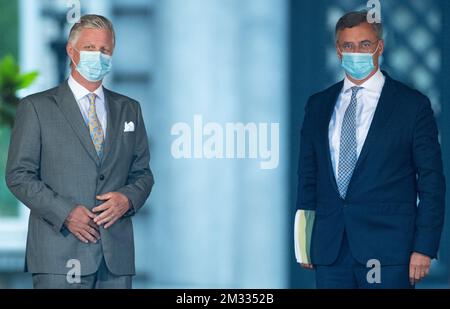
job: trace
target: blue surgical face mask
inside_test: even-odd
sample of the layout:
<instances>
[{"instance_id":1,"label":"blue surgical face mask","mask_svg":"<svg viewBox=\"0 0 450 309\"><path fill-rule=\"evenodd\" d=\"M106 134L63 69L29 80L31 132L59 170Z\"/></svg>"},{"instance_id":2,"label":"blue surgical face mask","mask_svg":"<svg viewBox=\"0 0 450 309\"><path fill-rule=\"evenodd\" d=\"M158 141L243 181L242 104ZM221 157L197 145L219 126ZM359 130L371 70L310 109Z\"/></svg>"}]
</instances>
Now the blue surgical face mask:
<instances>
[{"instance_id":1,"label":"blue surgical face mask","mask_svg":"<svg viewBox=\"0 0 450 309\"><path fill-rule=\"evenodd\" d=\"M342 66L348 75L350 75L353 79L358 80L362 80L366 79L375 68L373 57L377 51L378 46L374 53L342 53Z\"/></svg>"},{"instance_id":2,"label":"blue surgical face mask","mask_svg":"<svg viewBox=\"0 0 450 309\"><path fill-rule=\"evenodd\" d=\"M112 65L112 57L103 53L99 51L80 51L80 60L76 68L79 73L87 80L91 82L96 82L102 80L110 72Z\"/></svg>"}]
</instances>

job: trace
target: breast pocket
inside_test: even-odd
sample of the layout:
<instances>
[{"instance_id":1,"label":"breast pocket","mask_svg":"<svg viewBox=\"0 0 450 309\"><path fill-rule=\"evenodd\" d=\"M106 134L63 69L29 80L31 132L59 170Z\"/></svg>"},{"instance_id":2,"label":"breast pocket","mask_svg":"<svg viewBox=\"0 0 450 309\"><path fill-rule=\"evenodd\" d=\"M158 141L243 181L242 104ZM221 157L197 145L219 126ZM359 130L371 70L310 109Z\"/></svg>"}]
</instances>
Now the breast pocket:
<instances>
[{"instance_id":1,"label":"breast pocket","mask_svg":"<svg viewBox=\"0 0 450 309\"><path fill-rule=\"evenodd\" d=\"M116 142L117 144L116 150L118 153L119 158L122 160L131 160L133 156L135 147L136 137L136 133L134 132L121 132Z\"/></svg>"}]
</instances>

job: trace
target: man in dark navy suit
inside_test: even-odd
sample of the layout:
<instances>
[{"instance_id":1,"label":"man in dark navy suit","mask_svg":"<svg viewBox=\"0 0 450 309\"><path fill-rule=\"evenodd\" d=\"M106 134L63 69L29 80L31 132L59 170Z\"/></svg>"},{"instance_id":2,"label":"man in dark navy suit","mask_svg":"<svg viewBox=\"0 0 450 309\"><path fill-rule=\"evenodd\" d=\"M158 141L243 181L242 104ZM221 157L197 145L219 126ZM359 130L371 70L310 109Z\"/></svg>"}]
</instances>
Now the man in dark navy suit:
<instances>
[{"instance_id":1,"label":"man in dark navy suit","mask_svg":"<svg viewBox=\"0 0 450 309\"><path fill-rule=\"evenodd\" d=\"M442 230L445 204L445 182L437 127L429 99L419 92L391 78L379 69L379 59L384 49L382 23L368 23L367 12L349 12L338 21L336 28L336 49L346 74L344 81L310 97L306 106L301 138L299 165L298 208L307 211L314 211L315 217L311 243L311 264L301 264L306 268L315 269L317 288L411 288L429 273L431 259L436 258ZM378 276L370 277L370 271L379 272Z\"/></svg>"}]
</instances>

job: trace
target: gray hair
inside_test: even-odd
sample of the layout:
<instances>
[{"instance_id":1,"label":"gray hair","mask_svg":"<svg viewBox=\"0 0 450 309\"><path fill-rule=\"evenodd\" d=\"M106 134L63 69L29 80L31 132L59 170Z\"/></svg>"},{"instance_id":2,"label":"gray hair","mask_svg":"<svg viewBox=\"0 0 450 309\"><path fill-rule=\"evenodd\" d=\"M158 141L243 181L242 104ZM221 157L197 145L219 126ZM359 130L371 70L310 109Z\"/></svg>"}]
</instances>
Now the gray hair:
<instances>
[{"instance_id":1,"label":"gray hair","mask_svg":"<svg viewBox=\"0 0 450 309\"><path fill-rule=\"evenodd\" d=\"M82 29L106 29L110 31L112 35L113 41L113 45L115 45L115 34L113 26L110 20L103 16L91 14L92 15L85 15L80 18L79 22L75 23L71 29L68 40L72 45L75 45L79 37L80 33Z\"/></svg>"},{"instance_id":2,"label":"gray hair","mask_svg":"<svg viewBox=\"0 0 450 309\"><path fill-rule=\"evenodd\" d=\"M383 40L383 27L382 23L369 23L368 19L368 11L364 10L358 11L350 12L341 17L337 23L335 33L337 37L338 32L347 28L352 28L357 26L363 23L368 23L372 26L373 30L376 32L378 39Z\"/></svg>"}]
</instances>

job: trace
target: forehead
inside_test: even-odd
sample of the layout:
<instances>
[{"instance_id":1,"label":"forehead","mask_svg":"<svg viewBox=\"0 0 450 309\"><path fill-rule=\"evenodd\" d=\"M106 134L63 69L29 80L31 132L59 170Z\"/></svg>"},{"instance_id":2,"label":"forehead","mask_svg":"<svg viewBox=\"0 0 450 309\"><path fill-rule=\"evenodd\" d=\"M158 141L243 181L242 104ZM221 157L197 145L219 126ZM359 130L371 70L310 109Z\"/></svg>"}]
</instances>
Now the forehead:
<instances>
[{"instance_id":1,"label":"forehead","mask_svg":"<svg viewBox=\"0 0 450 309\"><path fill-rule=\"evenodd\" d=\"M377 39L377 33L369 23L363 23L359 25L352 28L346 28L342 30L338 31L337 36L338 41L343 42L360 42L366 40L368 40L373 41Z\"/></svg>"},{"instance_id":2,"label":"forehead","mask_svg":"<svg viewBox=\"0 0 450 309\"><path fill-rule=\"evenodd\" d=\"M79 44L86 44L86 43L102 45L112 45L113 43L112 36L111 32L107 29L95 29L85 28L80 30L78 41Z\"/></svg>"}]
</instances>

